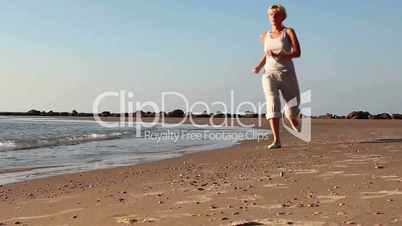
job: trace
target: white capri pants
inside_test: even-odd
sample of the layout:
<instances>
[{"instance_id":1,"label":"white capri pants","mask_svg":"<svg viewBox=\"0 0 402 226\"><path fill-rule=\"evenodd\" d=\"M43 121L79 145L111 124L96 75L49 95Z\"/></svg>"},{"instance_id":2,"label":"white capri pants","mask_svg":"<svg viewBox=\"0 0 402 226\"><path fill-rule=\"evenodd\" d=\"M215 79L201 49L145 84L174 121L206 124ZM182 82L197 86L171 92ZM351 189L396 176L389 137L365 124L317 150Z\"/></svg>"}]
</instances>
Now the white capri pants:
<instances>
[{"instance_id":1,"label":"white capri pants","mask_svg":"<svg viewBox=\"0 0 402 226\"><path fill-rule=\"evenodd\" d=\"M300 100L300 92L298 83L296 75L294 68L284 71L266 72L262 77L262 85L266 100L266 119L276 118L280 118L282 116L281 109L281 105L279 91L281 92L283 97L286 102L285 109L285 115L288 117L298 117L300 112L299 108Z\"/></svg>"}]
</instances>

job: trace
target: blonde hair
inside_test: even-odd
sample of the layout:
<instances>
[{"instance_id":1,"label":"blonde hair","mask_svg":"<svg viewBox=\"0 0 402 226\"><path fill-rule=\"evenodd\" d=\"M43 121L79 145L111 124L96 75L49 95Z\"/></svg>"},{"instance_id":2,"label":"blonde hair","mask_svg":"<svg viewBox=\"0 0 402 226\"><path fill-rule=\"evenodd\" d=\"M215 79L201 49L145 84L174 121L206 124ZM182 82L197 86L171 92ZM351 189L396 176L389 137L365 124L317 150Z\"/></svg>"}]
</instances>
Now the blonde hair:
<instances>
[{"instance_id":1,"label":"blonde hair","mask_svg":"<svg viewBox=\"0 0 402 226\"><path fill-rule=\"evenodd\" d=\"M280 4L274 4L270 6L269 5L267 12L268 13L272 10L276 10L280 12L282 14L283 18L284 21L287 17L287 13L286 10L284 6Z\"/></svg>"}]
</instances>

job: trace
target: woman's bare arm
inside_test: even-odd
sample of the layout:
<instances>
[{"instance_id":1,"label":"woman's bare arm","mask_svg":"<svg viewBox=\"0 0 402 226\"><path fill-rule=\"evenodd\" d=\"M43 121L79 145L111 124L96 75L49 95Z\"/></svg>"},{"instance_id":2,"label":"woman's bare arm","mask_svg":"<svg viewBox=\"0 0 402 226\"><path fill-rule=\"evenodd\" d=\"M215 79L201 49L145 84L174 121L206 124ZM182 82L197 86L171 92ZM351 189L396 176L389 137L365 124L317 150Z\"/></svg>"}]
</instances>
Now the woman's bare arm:
<instances>
[{"instance_id":1,"label":"woman's bare arm","mask_svg":"<svg viewBox=\"0 0 402 226\"><path fill-rule=\"evenodd\" d=\"M263 55L261 60L260 61L253 70L254 73L259 73L259 72L264 66L266 62L266 55L264 52L264 55ZM262 32L260 36L260 41L264 44L266 32Z\"/></svg>"},{"instance_id":2,"label":"woman's bare arm","mask_svg":"<svg viewBox=\"0 0 402 226\"><path fill-rule=\"evenodd\" d=\"M282 51L279 55L282 57L286 57L291 59L293 58L297 58L301 56L301 50L300 46L296 33L293 28L287 28L286 31L290 40L291 44L291 51L287 52L286 51Z\"/></svg>"},{"instance_id":3,"label":"woman's bare arm","mask_svg":"<svg viewBox=\"0 0 402 226\"><path fill-rule=\"evenodd\" d=\"M256 66L254 69L254 73L259 73L259 72L264 66L266 62L266 55L264 54L261 60Z\"/></svg>"}]
</instances>

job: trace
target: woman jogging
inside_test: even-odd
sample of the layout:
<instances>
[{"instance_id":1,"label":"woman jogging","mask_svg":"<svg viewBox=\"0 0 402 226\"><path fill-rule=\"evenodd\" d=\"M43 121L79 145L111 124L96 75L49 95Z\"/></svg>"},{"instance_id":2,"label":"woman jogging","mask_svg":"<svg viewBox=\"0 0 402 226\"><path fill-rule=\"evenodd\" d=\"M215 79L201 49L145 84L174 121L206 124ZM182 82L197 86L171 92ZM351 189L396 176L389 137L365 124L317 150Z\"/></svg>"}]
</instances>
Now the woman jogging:
<instances>
[{"instance_id":1,"label":"woman jogging","mask_svg":"<svg viewBox=\"0 0 402 226\"><path fill-rule=\"evenodd\" d=\"M286 9L281 5L273 5L268 8L267 13L268 18L271 23L271 31L263 32L261 35L264 45L264 55L261 61L253 70L254 73L259 73L264 66L265 72L262 78L262 85L266 100L266 117L269 121L273 134L273 143L267 147L270 149L281 148L281 143L279 135L279 124L281 116L281 108L279 90L286 102L285 116L294 130L299 130L299 114L300 92L294 66L292 59L300 56L301 52L299 43L294 29L284 26L283 23L287 16Z\"/></svg>"}]
</instances>

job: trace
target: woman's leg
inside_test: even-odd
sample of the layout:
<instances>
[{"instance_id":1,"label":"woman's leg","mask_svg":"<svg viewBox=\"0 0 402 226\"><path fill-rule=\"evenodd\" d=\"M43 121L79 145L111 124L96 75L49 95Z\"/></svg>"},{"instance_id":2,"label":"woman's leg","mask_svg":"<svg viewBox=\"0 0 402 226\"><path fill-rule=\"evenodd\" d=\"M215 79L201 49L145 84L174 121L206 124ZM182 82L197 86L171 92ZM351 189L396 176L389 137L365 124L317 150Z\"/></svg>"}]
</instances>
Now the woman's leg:
<instances>
[{"instance_id":1,"label":"woman's leg","mask_svg":"<svg viewBox=\"0 0 402 226\"><path fill-rule=\"evenodd\" d=\"M291 125L295 130L299 131L300 126L300 121L299 117L300 111L299 107L300 103L300 91L296 75L294 71L295 70L291 70L289 71L283 75L282 79L283 81L281 85L281 92L286 102L286 110L285 115Z\"/></svg>"},{"instance_id":2,"label":"woman's leg","mask_svg":"<svg viewBox=\"0 0 402 226\"><path fill-rule=\"evenodd\" d=\"M268 119L273 135L274 141L268 148L276 148L280 147L279 129L279 125L281 114L280 98L279 93L279 88L277 79L275 74L271 74L262 76L262 83L265 96L266 100L266 118Z\"/></svg>"},{"instance_id":3,"label":"woman's leg","mask_svg":"<svg viewBox=\"0 0 402 226\"><path fill-rule=\"evenodd\" d=\"M273 135L273 143L271 144L280 144L279 128L280 122L279 118L275 117L277 118L270 118L269 121L270 125Z\"/></svg>"},{"instance_id":4,"label":"woman's leg","mask_svg":"<svg viewBox=\"0 0 402 226\"><path fill-rule=\"evenodd\" d=\"M298 131L299 129L298 130L300 122L299 120L299 117L295 116L291 116L293 117L290 117L290 122L292 123L293 127L297 129Z\"/></svg>"}]
</instances>

